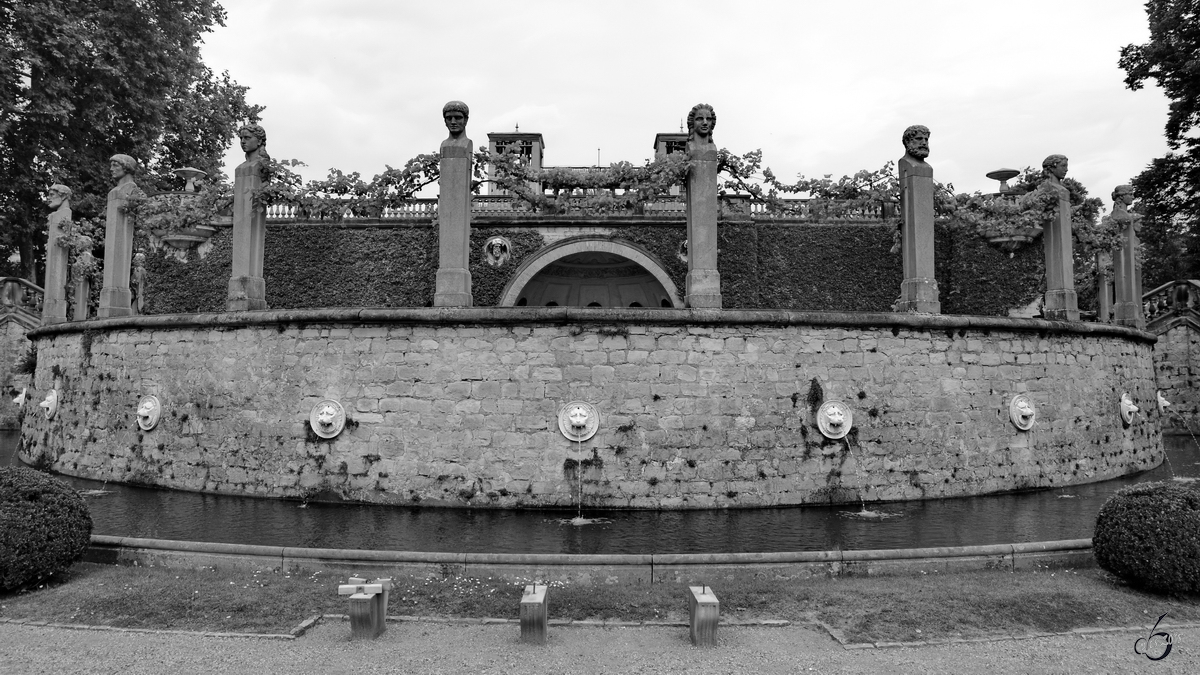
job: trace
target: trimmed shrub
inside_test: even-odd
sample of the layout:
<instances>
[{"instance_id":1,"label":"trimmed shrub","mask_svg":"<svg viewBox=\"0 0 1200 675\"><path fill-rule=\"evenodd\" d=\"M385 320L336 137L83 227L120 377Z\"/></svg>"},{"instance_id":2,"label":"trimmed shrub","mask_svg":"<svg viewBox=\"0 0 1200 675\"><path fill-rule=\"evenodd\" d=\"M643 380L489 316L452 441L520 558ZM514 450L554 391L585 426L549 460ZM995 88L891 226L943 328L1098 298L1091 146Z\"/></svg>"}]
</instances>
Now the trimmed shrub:
<instances>
[{"instance_id":1,"label":"trimmed shrub","mask_svg":"<svg viewBox=\"0 0 1200 675\"><path fill-rule=\"evenodd\" d=\"M1098 515L1093 541L1095 559L1102 568L1139 587L1162 592L1200 592L1200 484L1167 481L1134 485L1120 490L1106 501Z\"/></svg>"},{"instance_id":2,"label":"trimmed shrub","mask_svg":"<svg viewBox=\"0 0 1200 675\"><path fill-rule=\"evenodd\" d=\"M92 521L85 501L67 484L48 475L23 467L0 467L0 591L9 591L24 587L62 571L81 558L90 540Z\"/></svg>"}]
</instances>

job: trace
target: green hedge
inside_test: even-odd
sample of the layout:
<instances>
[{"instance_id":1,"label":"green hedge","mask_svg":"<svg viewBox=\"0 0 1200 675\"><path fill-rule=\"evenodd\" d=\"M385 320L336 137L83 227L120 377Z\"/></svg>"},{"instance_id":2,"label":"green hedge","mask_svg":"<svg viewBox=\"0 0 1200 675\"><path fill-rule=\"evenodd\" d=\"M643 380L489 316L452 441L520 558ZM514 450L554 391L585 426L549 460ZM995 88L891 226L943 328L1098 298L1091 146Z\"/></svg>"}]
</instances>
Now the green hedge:
<instances>
[{"instance_id":1,"label":"green hedge","mask_svg":"<svg viewBox=\"0 0 1200 675\"><path fill-rule=\"evenodd\" d=\"M1121 490L1107 500L1098 514L1093 541L1094 558L1102 568L1140 587L1163 592L1192 593L1200 592L1200 484L1168 481L1134 485Z\"/></svg>"},{"instance_id":2,"label":"green hedge","mask_svg":"<svg viewBox=\"0 0 1200 675\"><path fill-rule=\"evenodd\" d=\"M793 224L721 222L718 232L723 301L725 308L772 308L819 311L890 311L900 292L902 256L892 252L894 226L887 224ZM433 226L354 228L332 225L272 225L267 230L264 267L268 305L274 309L330 307L418 307L431 306L437 265L437 232ZM979 240L938 227L935 242L936 268L943 314L1006 315L1009 309L1029 304L1044 289L1042 244L1038 240L1010 255ZM148 254L147 314L223 311L231 267L231 232L224 229L213 236L211 250L202 261L192 250L184 263L162 251ZM533 228L490 227L471 230L470 262L475 306L494 306L521 261L544 246L543 237ZM681 293L686 289L687 264L677 256L687 232L683 222L658 225L612 226L612 238L638 244L656 257ZM496 269L485 263L482 250L485 240L496 235L506 236L514 245L508 263ZM1094 293L1084 286L1088 274L1082 270L1078 289L1082 306L1094 301Z\"/></svg>"},{"instance_id":3,"label":"green hedge","mask_svg":"<svg viewBox=\"0 0 1200 675\"><path fill-rule=\"evenodd\" d=\"M92 522L86 503L72 488L62 481L37 471L22 467L0 467L0 591L8 591L28 586L62 571L81 558L90 541Z\"/></svg>"}]
</instances>

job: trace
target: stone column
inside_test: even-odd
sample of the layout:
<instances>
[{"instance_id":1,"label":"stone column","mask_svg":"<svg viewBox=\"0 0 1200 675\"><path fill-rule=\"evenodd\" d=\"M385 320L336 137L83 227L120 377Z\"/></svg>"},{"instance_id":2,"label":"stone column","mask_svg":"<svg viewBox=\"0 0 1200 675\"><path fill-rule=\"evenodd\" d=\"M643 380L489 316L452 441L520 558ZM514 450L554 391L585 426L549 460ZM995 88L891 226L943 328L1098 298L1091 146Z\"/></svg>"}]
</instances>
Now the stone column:
<instances>
[{"instance_id":1,"label":"stone column","mask_svg":"<svg viewBox=\"0 0 1200 675\"><path fill-rule=\"evenodd\" d=\"M226 309L230 311L255 311L267 309L263 271L265 236L265 207L253 204L253 194L261 189L263 181L263 162L270 157L265 151L266 135L261 126L249 125L239 130L238 136L247 160L235 168L232 234L232 271L228 286Z\"/></svg>"},{"instance_id":2,"label":"stone column","mask_svg":"<svg viewBox=\"0 0 1200 675\"><path fill-rule=\"evenodd\" d=\"M44 284L44 296L42 322L46 324L63 322L67 321L67 300L68 252L62 244L62 238L65 234L63 228L71 222L72 216L69 201L71 190L64 185L57 184L50 187L48 204L55 209L49 216L47 226L46 262Z\"/></svg>"},{"instance_id":3,"label":"stone column","mask_svg":"<svg viewBox=\"0 0 1200 675\"><path fill-rule=\"evenodd\" d=\"M471 199L471 169L473 142L464 134L470 110L463 102L451 101L443 108L443 119L451 135L440 146L441 153L438 203L439 265L435 280L434 307L468 307L473 305L469 264Z\"/></svg>"},{"instance_id":4,"label":"stone column","mask_svg":"<svg viewBox=\"0 0 1200 675\"><path fill-rule=\"evenodd\" d=\"M97 317L127 316L131 314L131 292L129 287L134 229L132 219L123 210L128 200L138 189L132 179L138 167L136 161L127 155L114 155L109 164L113 178L117 179L117 185L108 193L103 271L103 283L100 294Z\"/></svg>"},{"instance_id":5,"label":"stone column","mask_svg":"<svg viewBox=\"0 0 1200 675\"><path fill-rule=\"evenodd\" d=\"M722 308L720 276L718 269L718 151L711 138L716 119L714 110L706 104L698 104L688 113L689 138L687 142L687 151L692 164L688 174L685 199L687 229L688 273L686 278L685 305L690 308Z\"/></svg>"},{"instance_id":6,"label":"stone column","mask_svg":"<svg viewBox=\"0 0 1200 675\"><path fill-rule=\"evenodd\" d=\"M940 313L939 293L935 276L934 229L934 187L932 167L924 161L928 154L929 130L920 124L907 128L902 137L907 153L898 161L901 195L902 217L902 244L903 278L897 312Z\"/></svg>"},{"instance_id":7,"label":"stone column","mask_svg":"<svg viewBox=\"0 0 1200 675\"><path fill-rule=\"evenodd\" d=\"M1060 183L1067 173L1067 158L1061 155L1052 155L1042 162L1047 181L1043 187L1054 190L1058 196L1058 206L1055 216L1044 233L1046 280L1047 287L1043 313L1047 320L1079 321L1079 313L1076 292L1074 288L1071 224L1071 207L1068 189Z\"/></svg>"},{"instance_id":8,"label":"stone column","mask_svg":"<svg viewBox=\"0 0 1200 675\"><path fill-rule=\"evenodd\" d=\"M1122 246L1115 252L1114 277L1115 292L1114 319L1115 324L1145 329L1145 321L1142 309L1140 267L1136 261L1136 252L1139 245L1137 235L1139 215L1127 211L1133 200L1133 188L1129 184L1116 187L1112 195L1114 202L1112 218L1122 226L1121 239Z\"/></svg>"}]
</instances>

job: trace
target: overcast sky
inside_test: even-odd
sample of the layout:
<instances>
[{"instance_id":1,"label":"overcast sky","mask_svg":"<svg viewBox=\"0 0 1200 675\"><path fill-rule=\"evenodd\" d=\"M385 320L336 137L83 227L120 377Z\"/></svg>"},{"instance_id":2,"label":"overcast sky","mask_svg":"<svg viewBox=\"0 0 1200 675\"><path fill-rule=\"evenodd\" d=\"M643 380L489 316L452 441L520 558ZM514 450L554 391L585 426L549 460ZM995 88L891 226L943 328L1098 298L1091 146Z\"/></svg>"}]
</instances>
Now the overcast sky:
<instances>
[{"instance_id":1,"label":"overcast sky","mask_svg":"<svg viewBox=\"0 0 1200 675\"><path fill-rule=\"evenodd\" d=\"M652 156L655 133L677 131L692 104L708 102L717 112L716 143L739 154L761 147L765 163L785 180L874 169L903 155L900 134L911 123L930 126L934 177L963 191L995 191L987 171L1035 165L1054 152L1070 157L1070 174L1108 204L1110 192L1167 151L1163 135L1168 103L1157 86L1129 92L1117 62L1121 46L1149 39L1144 7L1133 0L886 1L878 0L687 0L505 0L445 2L402 0L226 0L227 26L206 37L205 63L250 88L247 100L261 105L272 157L304 160L306 178L321 178L331 166L370 177L419 153L433 152L446 135L439 113L446 100L463 99L472 109L467 135L484 148L488 131L542 132L547 165L595 165L624 160L640 163ZM242 159L231 151L226 169Z\"/></svg>"}]
</instances>

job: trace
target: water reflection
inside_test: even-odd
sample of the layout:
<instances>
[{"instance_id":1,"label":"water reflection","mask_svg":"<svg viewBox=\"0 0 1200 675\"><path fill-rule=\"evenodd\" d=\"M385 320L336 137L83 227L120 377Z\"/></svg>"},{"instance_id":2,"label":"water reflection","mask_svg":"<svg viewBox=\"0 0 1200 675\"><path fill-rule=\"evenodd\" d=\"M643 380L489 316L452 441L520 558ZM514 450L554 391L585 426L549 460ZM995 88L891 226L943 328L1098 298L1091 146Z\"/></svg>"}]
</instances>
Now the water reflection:
<instances>
[{"instance_id":1,"label":"water reflection","mask_svg":"<svg viewBox=\"0 0 1200 675\"><path fill-rule=\"evenodd\" d=\"M843 517L860 510L860 506L694 511L584 511L584 516L609 520L579 527L560 522L576 515L574 511L480 510L322 504L312 503L301 509L297 502L212 495L124 486L63 477L79 490L106 489L112 494L88 498L97 534L168 539L287 546L444 552L545 553L594 554L811 551L976 545L1091 537L1097 511L1108 496L1125 485L1176 476L1200 479L1200 453L1193 439L1175 437L1164 439L1170 463L1141 474L1090 485L1004 495L870 505L871 509L895 515L881 520ZM15 463L16 432L0 433L0 464Z\"/></svg>"}]
</instances>

